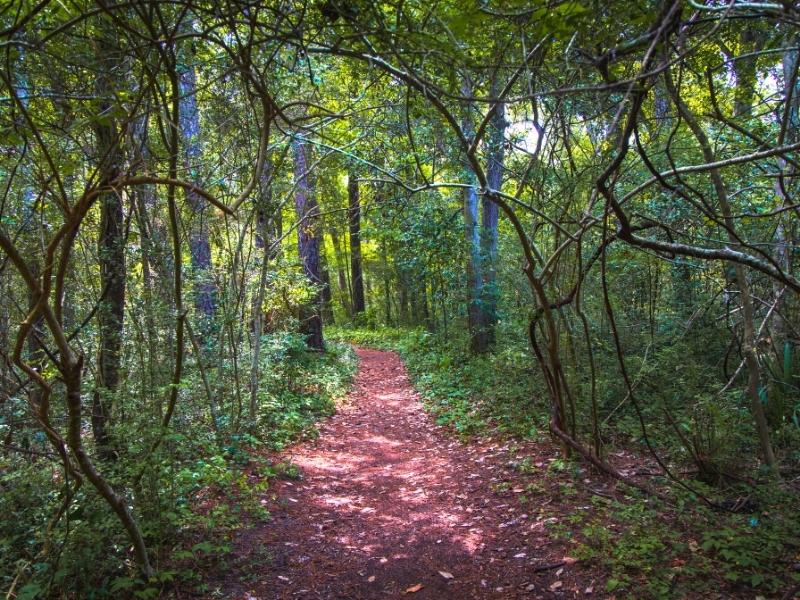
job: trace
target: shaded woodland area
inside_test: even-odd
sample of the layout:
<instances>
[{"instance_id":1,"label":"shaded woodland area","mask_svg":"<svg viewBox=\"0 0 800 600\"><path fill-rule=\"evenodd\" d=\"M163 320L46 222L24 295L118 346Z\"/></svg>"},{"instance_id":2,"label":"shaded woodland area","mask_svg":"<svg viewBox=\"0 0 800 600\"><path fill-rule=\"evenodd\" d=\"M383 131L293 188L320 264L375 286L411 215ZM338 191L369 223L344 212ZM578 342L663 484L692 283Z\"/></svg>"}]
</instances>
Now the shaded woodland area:
<instances>
[{"instance_id":1,"label":"shaded woodland area","mask_svg":"<svg viewBox=\"0 0 800 600\"><path fill-rule=\"evenodd\" d=\"M800 168L800 3L711 0L570 1L160 0L19 0L0 4L0 585L7 598L169 597L179 585L205 597L204 574L227 550L223 538L265 513L257 493L296 468L273 454L315 434L315 425L346 393L357 364L350 343L399 350L433 418L465 442L484 435L552 444L553 476L580 479L587 470L620 487L603 516L631 527L632 535L602 533L602 521L575 520L570 531L554 528L597 573L607 591L635 597L678 597L715 592L792 598L800 585L800 365L798 235ZM621 450L639 458L635 469L614 458ZM245 474L260 468L259 484Z\"/></svg>"}]
</instances>

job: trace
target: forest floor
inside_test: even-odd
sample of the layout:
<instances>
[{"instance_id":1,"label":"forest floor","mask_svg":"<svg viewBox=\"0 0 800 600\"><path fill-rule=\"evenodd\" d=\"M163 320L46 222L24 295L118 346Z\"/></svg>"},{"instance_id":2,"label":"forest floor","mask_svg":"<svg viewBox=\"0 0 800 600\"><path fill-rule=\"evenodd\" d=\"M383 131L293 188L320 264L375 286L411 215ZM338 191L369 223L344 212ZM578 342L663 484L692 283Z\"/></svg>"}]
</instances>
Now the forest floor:
<instances>
[{"instance_id":1,"label":"forest floor","mask_svg":"<svg viewBox=\"0 0 800 600\"><path fill-rule=\"evenodd\" d=\"M558 455L554 448L542 443L521 449L519 445L485 437L465 444L436 423L422 406L399 357L391 352L358 348L360 367L352 390L335 415L321 425L319 438L289 447L281 456L299 468L299 478L274 480L263 502L271 518L244 528L233 543L233 564L212 586L229 598L253 600L279 599L455 598L557 598L602 595L603 586L591 569L567 555L568 547L548 534L549 525L587 506L584 495L561 499L545 490L536 478L520 475L519 462L545 468Z\"/></svg>"}]
</instances>

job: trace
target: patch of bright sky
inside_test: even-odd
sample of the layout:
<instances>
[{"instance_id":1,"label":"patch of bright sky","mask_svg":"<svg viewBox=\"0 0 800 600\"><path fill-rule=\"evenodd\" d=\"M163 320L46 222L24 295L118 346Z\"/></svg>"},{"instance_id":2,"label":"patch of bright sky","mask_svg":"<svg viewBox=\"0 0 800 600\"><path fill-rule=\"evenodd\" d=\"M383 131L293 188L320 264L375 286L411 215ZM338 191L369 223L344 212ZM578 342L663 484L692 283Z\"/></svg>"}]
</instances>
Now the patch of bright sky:
<instances>
[{"instance_id":1,"label":"patch of bright sky","mask_svg":"<svg viewBox=\"0 0 800 600\"><path fill-rule=\"evenodd\" d=\"M534 122L530 118L520 117L512 120L506 130L506 140L522 151L531 153L535 152L539 138L539 135L534 125Z\"/></svg>"}]
</instances>

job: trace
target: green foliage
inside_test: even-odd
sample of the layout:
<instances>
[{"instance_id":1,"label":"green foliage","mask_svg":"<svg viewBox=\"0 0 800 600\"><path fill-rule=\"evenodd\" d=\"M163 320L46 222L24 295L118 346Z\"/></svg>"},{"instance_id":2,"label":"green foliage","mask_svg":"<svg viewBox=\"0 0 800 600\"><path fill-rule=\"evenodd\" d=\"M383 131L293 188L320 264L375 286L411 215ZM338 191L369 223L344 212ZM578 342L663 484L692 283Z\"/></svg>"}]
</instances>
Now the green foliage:
<instances>
[{"instance_id":1,"label":"green foliage","mask_svg":"<svg viewBox=\"0 0 800 600\"><path fill-rule=\"evenodd\" d=\"M334 401L347 391L357 363L350 347L331 342L325 355L307 351L300 335L285 333L265 335L258 426L250 432L224 431L220 441L207 430L199 432L189 414L179 419L155 455L144 459L119 461L114 465L113 484L120 485L144 469L140 487L130 496L148 542L171 566L159 572L157 581L144 582L130 571L129 545L107 505L84 484L71 500L65 516L51 532L42 529L61 504L66 487L57 463L44 469L45 461L30 463L14 458L0 458L0 510L5 517L0 524L0 585L7 589L19 575L18 598L43 598L60 589L68 588L83 597L100 599L122 595L138 598L162 597L177 580L190 587L198 584L204 573L224 562L230 545L222 541L248 520L269 518L258 500L272 477L298 477L296 466L283 462L270 466L261 456L262 449L275 449L314 433L314 422L333 411ZM115 427L117 439L147 439L158 432L137 429L143 424L132 420ZM262 464L261 479L251 480L243 469ZM187 391L200 394L199 381L187 382ZM229 377L231 372L220 368L213 377ZM134 446L145 452L149 442Z\"/></svg>"},{"instance_id":2,"label":"green foliage","mask_svg":"<svg viewBox=\"0 0 800 600\"><path fill-rule=\"evenodd\" d=\"M332 414L334 407L333 400L342 396L346 391L356 367L355 357L348 345L329 343L325 354L319 355L308 352L303 337L297 334L279 333L263 336L262 340L264 344L261 385L259 391L258 427L261 432L260 438L272 449L281 449L287 444L302 437L315 434L314 424L319 418Z\"/></svg>"},{"instance_id":3,"label":"green foliage","mask_svg":"<svg viewBox=\"0 0 800 600\"><path fill-rule=\"evenodd\" d=\"M523 437L536 437L546 425L545 416L546 410L539 400L542 396L538 381L531 372L529 354L521 346L511 346L490 355L478 357L470 356L464 349L467 345L466 340L454 343L453 338L434 334L421 330L406 330L384 328L376 330L350 329L336 331L333 335L349 340L353 343L396 350L401 354L415 386L419 391L426 406L436 417L438 423L449 426L460 436L465 438L490 430Z\"/></svg>"},{"instance_id":4,"label":"green foliage","mask_svg":"<svg viewBox=\"0 0 800 600\"><path fill-rule=\"evenodd\" d=\"M572 555L604 569L607 574L606 591L650 598L682 597L689 593L709 594L726 585L734 585L757 594L774 594L800 580L800 574L790 570L800 538L800 507L797 500L778 490L766 488L749 499L759 506L757 513L737 514L714 511L697 504L699 499L679 492L675 509L655 504L651 501L630 498L623 503L594 502L594 509L580 520L578 532L573 536L565 527L553 532L574 544Z\"/></svg>"},{"instance_id":5,"label":"green foliage","mask_svg":"<svg viewBox=\"0 0 800 600\"><path fill-rule=\"evenodd\" d=\"M193 581L225 551L204 546L201 534L232 535L243 511L260 512L246 468L272 476L296 476L292 465L259 464L261 455L315 434L314 421L331 413L355 367L348 348L332 343L324 355L309 353L299 333L309 307L328 291L322 321L355 324L357 331L331 331L331 337L399 350L435 419L465 438L490 432L531 438L546 428L553 400L570 435L608 457L616 448L655 448L675 469L721 489L755 475L774 449L779 464L769 468L794 482L800 461L796 212L789 210L799 194L795 151L775 147L800 140L800 120L788 86L797 63L795 20L771 3L694 3L693 9L657 2L507 1L285 2L242 12L239 3L159 3L152 12L85 2L56 3L19 0L0 12L0 42L5 58L0 85L0 515L0 583L22 598L64 595L153 597L182 577ZM613 560L609 591L628 590L646 577L655 596L681 591L683 571L663 576L649 558L660 553L687 560L678 540L645 509L624 508L633 533L605 534L589 523ZM187 569L140 582L123 526L85 479L80 490L63 469L56 436L81 444L137 521L159 566L178 539ZM772 561L783 546L777 528L761 517L752 532L733 518L720 525L718 536L696 534L700 554L729 574L728 581L772 590L771 570L747 561ZM354 316L347 182L361 180L361 252L367 310ZM295 233L319 235L319 277L301 270ZM463 194L473 186L480 206L480 251L465 228ZM307 142L309 172L299 177L291 165L291 143L300 136ZM293 210L301 179L321 207L318 217ZM465 351L487 328L497 335L493 352L476 358ZM553 460L545 475L566 476L570 463ZM470 307L498 325L468 324ZM53 392L43 404L34 371ZM560 483L559 496L574 497L577 487ZM756 359L738 369L750 346ZM748 397L747 376L760 379ZM107 211L119 206L119 224Z\"/></svg>"},{"instance_id":6,"label":"green foliage","mask_svg":"<svg viewBox=\"0 0 800 600\"><path fill-rule=\"evenodd\" d=\"M598 496L592 510L549 524L550 533L575 545L570 554L603 569L607 575L605 592L639 597L666 598L717 590L722 585L734 585L763 594L773 594L800 578L789 569L800 540L800 506L788 491L769 487L747 492L758 512L745 514L721 513L704 508L698 499L676 489L678 510L636 498L610 504ZM523 437L535 436L546 427L544 406L530 402L537 390L535 378L519 376L530 371L530 359L522 345L501 347L487 357L471 357L459 349L467 346L422 330L377 329L336 330L334 336L358 344L400 351L429 411L464 438L492 431ZM727 482L726 473L735 474L743 451L752 451L751 424L739 391L722 399L697 390L707 390L702 364L686 363L685 354L696 350L694 345L680 340L674 345L667 343L639 367L639 377L648 382L641 392L646 411L663 415L663 402L680 419L675 423L690 447L673 446L702 457L706 469L698 476L716 484ZM578 494L568 462L557 458L542 473L542 478L555 480L565 499ZM618 422L617 433L639 439L638 423L626 416ZM667 422L663 429L653 429L658 443L669 442L671 427ZM527 458L516 467L523 474L535 469ZM695 485L713 497L721 492L695 481ZM509 488L508 481L494 486L499 493ZM690 389L699 395L690 402L685 401ZM545 491L541 485L527 490L533 493Z\"/></svg>"}]
</instances>

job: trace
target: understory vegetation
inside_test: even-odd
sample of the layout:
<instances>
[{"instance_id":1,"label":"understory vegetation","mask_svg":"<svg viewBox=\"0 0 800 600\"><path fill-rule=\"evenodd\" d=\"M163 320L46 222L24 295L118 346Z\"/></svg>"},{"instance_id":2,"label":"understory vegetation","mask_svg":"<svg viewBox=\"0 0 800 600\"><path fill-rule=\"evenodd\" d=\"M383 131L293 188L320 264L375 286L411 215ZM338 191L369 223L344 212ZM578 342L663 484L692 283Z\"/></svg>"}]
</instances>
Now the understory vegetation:
<instances>
[{"instance_id":1,"label":"understory vegetation","mask_svg":"<svg viewBox=\"0 0 800 600\"><path fill-rule=\"evenodd\" d=\"M231 548L229 541L243 528L270 517L259 502L260 495L268 491L270 478L294 476L292 463L271 460L270 456L290 443L316 436L316 421L333 413L335 401L347 391L357 363L349 346L330 343L324 356L308 350L302 336L290 333L265 334L261 368L270 375L261 382L256 426L246 430L234 426L242 411L231 369L216 369L208 375L218 403L216 428L209 426L210 411L201 406L180 415L167 435L152 429L152 417L137 395L117 398L127 409L126 419L113 428L114 439L137 441L117 449L120 455L108 477L112 484L134 480L130 501L135 503L144 535L160 567L158 576L145 582L130 569L129 546L114 514L98 495L85 487L72 491L57 466L40 459L31 470L30 456L50 457L43 439L34 435L20 440L20 452L7 454L0 463L0 566L3 587L15 598L28 599L57 596L67 589L71 597L88 598L126 597L151 598L166 596L175 584L204 595L210 592L205 583L207 573L222 570ZM197 377L187 378L180 392L187 398L204 395L203 385ZM161 439L159 447L151 452L155 439ZM65 511L57 521L53 516Z\"/></svg>"},{"instance_id":2,"label":"understory vegetation","mask_svg":"<svg viewBox=\"0 0 800 600\"><path fill-rule=\"evenodd\" d=\"M759 482L746 476L740 459L754 452L746 418L716 414L703 424L705 435L714 440L706 460L718 466L717 477L703 481L710 474L683 470L692 465L693 449L685 448L668 425L648 429L652 445L676 468L681 469L688 488L672 487L665 501L642 495L639 490L624 487L618 499L593 492L579 461L557 459L539 468L526 459L515 466L522 475L535 475L537 482L519 500L525 510L539 510L539 517L552 519L548 528L554 537L569 542L572 557L598 566L606 576L604 591L625 596L663 598L712 594L725 587L742 592L780 597L800 582L800 502L795 492L762 477ZM420 329L351 329L332 330L330 337L400 352L423 402L438 422L466 442L485 435L523 442L547 440L547 407L540 379L531 372L524 338L505 337L510 341L489 356L472 356L455 340ZM642 439L641 427L630 406L619 406L619 396L599 392L601 417L616 413L615 427L606 431L604 452L608 455L631 449L638 458L627 468L632 472L657 470ZM664 381L652 401L681 394L704 393L700 378L687 388L687 378L675 377L671 385ZM689 352L688 347L653 353L648 369L657 372L668 367L676 352ZM789 462L798 463L796 432L789 432L779 450ZM547 510L531 497L563 494L562 503L571 507L567 517L562 506ZM674 407L685 431L693 431L696 407ZM666 490L669 480L662 476L659 482ZM717 505L708 507L705 498Z\"/></svg>"}]
</instances>

